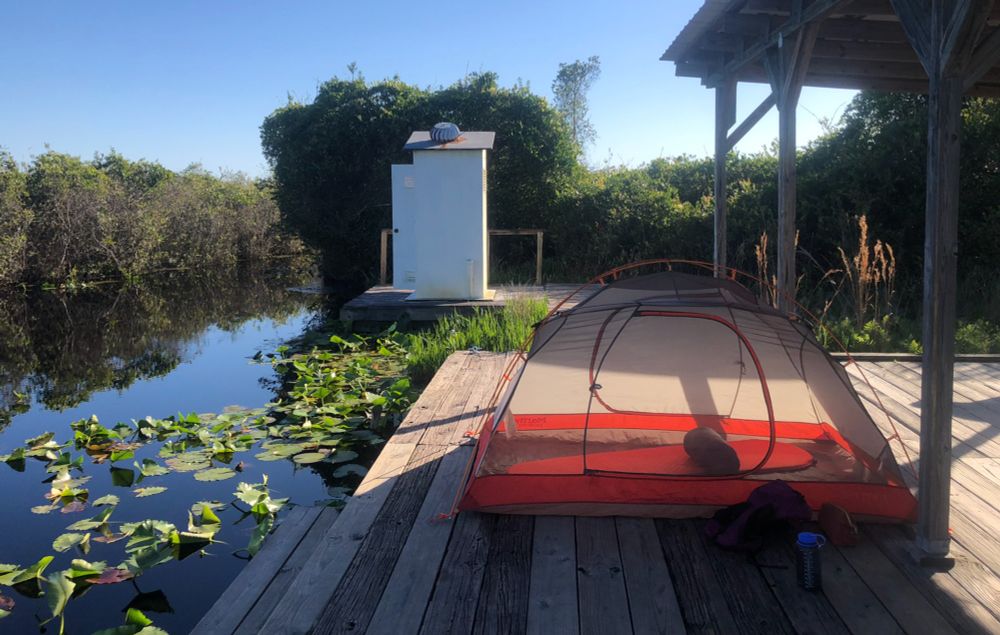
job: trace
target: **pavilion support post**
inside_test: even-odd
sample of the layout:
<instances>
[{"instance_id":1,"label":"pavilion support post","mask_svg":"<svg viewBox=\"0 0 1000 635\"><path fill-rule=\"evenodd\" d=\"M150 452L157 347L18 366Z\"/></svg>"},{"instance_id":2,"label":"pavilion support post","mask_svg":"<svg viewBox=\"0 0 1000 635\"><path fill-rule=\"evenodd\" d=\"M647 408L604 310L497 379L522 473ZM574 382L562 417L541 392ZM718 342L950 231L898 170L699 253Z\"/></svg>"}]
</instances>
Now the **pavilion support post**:
<instances>
[{"instance_id":1,"label":"pavilion support post","mask_svg":"<svg viewBox=\"0 0 1000 635\"><path fill-rule=\"evenodd\" d=\"M917 545L928 556L948 555L950 539L948 530L950 501L953 375L956 310L956 282L961 106L963 80L961 76L930 77L924 270L922 392Z\"/></svg>"},{"instance_id":2,"label":"pavilion support post","mask_svg":"<svg viewBox=\"0 0 1000 635\"><path fill-rule=\"evenodd\" d=\"M794 39L780 40L778 46L766 52L765 62L779 114L778 227L777 254L777 291L779 308L790 313L795 312L796 280L795 254L796 250L796 110L804 79L818 32L819 20L800 27Z\"/></svg>"},{"instance_id":3,"label":"pavilion support post","mask_svg":"<svg viewBox=\"0 0 1000 635\"><path fill-rule=\"evenodd\" d=\"M728 79L715 88L715 143L714 198L715 202L714 217L714 243L713 258L716 277L725 277L727 269L727 184L726 159L731 146L729 142L728 131L735 122L736 82Z\"/></svg>"},{"instance_id":4,"label":"pavilion support post","mask_svg":"<svg viewBox=\"0 0 1000 635\"><path fill-rule=\"evenodd\" d=\"M777 275L778 307L787 312L793 312L796 281L795 252L797 175L796 170L796 116L797 94L793 96L783 95L778 101L779 124L778 207Z\"/></svg>"},{"instance_id":5,"label":"pavilion support post","mask_svg":"<svg viewBox=\"0 0 1000 635\"><path fill-rule=\"evenodd\" d=\"M906 34L929 78L927 179L925 222L922 386L917 541L921 557L932 561L948 555L950 547L949 530L952 447L953 374L955 340L961 117L962 94L971 77L980 72L984 60L996 59L996 41L989 40L977 48L985 21L994 0L891 0Z\"/></svg>"}]
</instances>

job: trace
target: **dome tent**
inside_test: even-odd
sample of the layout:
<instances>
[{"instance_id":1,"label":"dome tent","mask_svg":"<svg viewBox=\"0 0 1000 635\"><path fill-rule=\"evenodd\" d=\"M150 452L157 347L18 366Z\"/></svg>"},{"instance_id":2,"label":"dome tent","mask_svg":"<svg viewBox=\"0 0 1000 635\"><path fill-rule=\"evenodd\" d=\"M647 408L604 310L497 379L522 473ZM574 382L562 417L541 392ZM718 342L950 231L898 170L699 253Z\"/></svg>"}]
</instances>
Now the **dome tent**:
<instances>
[{"instance_id":1,"label":"dome tent","mask_svg":"<svg viewBox=\"0 0 1000 635\"><path fill-rule=\"evenodd\" d=\"M825 352L806 324L769 306L733 280L669 271L615 280L569 310L553 312L535 328L529 352L520 354L502 378L497 401L485 419L457 509L506 513L686 517L710 515L715 509L744 501L755 487L779 478L804 495L812 510L831 502L862 518L902 521L913 520L917 503L903 480L887 440L866 411L842 367Z\"/></svg>"}]
</instances>

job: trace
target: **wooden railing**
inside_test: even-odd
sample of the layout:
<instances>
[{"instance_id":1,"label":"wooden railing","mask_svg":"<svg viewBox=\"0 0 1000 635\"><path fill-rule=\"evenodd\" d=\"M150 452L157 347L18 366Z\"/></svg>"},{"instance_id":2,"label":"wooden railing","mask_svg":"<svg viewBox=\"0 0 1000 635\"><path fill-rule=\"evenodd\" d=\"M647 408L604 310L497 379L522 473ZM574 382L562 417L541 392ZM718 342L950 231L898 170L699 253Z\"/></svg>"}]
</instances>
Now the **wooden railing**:
<instances>
[{"instance_id":1,"label":"wooden railing","mask_svg":"<svg viewBox=\"0 0 1000 635\"><path fill-rule=\"evenodd\" d=\"M535 285L542 285L542 273L544 230L538 229L491 229L487 231L490 236L529 236L534 235L536 239L536 258ZM392 234L392 229L381 229L380 236L380 259L379 282L383 286L387 284L388 276L388 248L389 238Z\"/></svg>"}]
</instances>

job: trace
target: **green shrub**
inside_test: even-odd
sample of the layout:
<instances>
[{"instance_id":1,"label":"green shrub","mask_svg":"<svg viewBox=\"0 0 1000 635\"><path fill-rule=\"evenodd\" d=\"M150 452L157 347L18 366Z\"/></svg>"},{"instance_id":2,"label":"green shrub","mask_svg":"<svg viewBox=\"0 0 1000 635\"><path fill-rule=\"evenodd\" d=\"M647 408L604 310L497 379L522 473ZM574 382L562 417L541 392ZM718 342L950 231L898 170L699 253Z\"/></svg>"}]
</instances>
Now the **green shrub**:
<instances>
[{"instance_id":1,"label":"green shrub","mask_svg":"<svg viewBox=\"0 0 1000 635\"><path fill-rule=\"evenodd\" d=\"M978 320L959 325L956 333L956 353L995 353L1000 352L1000 327L991 324L984 320Z\"/></svg>"},{"instance_id":2,"label":"green shrub","mask_svg":"<svg viewBox=\"0 0 1000 635\"><path fill-rule=\"evenodd\" d=\"M405 345L408 351L407 362L409 372L414 381L421 383L428 381L451 353L462 350L474 349L486 351L503 352L515 350L526 343L532 332L533 325L545 317L548 311L546 301L539 298L520 298L509 301L501 310L477 309L470 315L454 315L440 319L429 330L408 335Z\"/></svg>"}]
</instances>

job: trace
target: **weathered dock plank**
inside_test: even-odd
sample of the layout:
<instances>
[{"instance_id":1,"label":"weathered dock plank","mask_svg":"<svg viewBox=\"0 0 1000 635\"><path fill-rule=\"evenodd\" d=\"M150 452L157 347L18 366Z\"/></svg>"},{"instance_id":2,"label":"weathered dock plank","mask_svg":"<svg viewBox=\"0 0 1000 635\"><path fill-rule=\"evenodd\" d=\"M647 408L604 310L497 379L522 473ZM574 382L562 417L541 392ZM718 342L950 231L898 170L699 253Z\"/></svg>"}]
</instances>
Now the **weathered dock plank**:
<instances>
[{"instance_id":1,"label":"weathered dock plank","mask_svg":"<svg viewBox=\"0 0 1000 635\"><path fill-rule=\"evenodd\" d=\"M247 583L228 587L205 616L199 622L191 633L198 635L228 635L235 632L245 617L264 594L270 583L278 574L320 515L322 508L297 506L288 513L261 550L244 569L243 576Z\"/></svg>"},{"instance_id":2,"label":"weathered dock plank","mask_svg":"<svg viewBox=\"0 0 1000 635\"><path fill-rule=\"evenodd\" d=\"M580 632L584 634L627 633L633 632L615 522L612 517L578 517L576 521L577 573L577 587L579 596Z\"/></svg>"},{"instance_id":3,"label":"weathered dock plank","mask_svg":"<svg viewBox=\"0 0 1000 635\"><path fill-rule=\"evenodd\" d=\"M551 635L560 631L574 633L579 631L578 597L576 586L567 584L566 580L574 580L577 575L575 525L573 517L541 516L535 519L530 587L532 591L529 600L527 631L529 635Z\"/></svg>"},{"instance_id":4,"label":"weathered dock plank","mask_svg":"<svg viewBox=\"0 0 1000 635\"><path fill-rule=\"evenodd\" d=\"M704 537L703 521L513 516L466 513L448 517L474 448L466 433L479 428L507 356L463 351L450 357L422 395L343 511L295 509L217 605L224 615L206 614L203 633L530 633L534 635L589 632L610 633L985 633L1000 632L1000 561L997 532L1000 527L1000 460L991 455L1000 443L1000 367L962 363L956 376L955 456L952 487L953 569L935 572L919 566L910 553L911 537L900 527L864 525L863 540L857 547L824 549L824 588L819 594L798 589L790 546L774 545L753 557L721 551ZM915 383L919 367L906 362L862 362L850 371L866 406L884 431L890 428L875 405L881 398L914 460L919 446L919 393ZM872 381L871 390L857 378L862 369Z\"/></svg>"}]
</instances>

